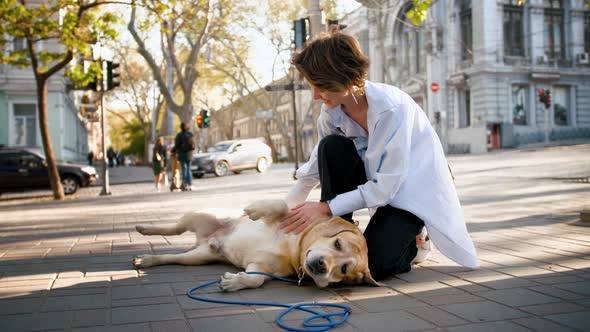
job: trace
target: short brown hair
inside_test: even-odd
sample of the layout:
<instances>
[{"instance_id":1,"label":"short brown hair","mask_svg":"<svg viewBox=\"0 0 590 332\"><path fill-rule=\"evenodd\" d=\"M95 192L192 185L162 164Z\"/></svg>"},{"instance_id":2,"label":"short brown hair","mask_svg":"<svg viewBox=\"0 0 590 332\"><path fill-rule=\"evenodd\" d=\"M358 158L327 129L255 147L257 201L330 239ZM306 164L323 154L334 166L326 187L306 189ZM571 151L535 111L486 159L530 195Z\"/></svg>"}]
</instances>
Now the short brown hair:
<instances>
[{"instance_id":1,"label":"short brown hair","mask_svg":"<svg viewBox=\"0 0 590 332\"><path fill-rule=\"evenodd\" d=\"M367 77L369 62L368 58L364 55L357 40L353 37L341 32L336 32L332 33L321 33L311 39L305 44L304 48L293 56L291 62L305 79L312 85L318 89L324 91L338 92L347 91L353 87L363 88Z\"/></svg>"}]
</instances>

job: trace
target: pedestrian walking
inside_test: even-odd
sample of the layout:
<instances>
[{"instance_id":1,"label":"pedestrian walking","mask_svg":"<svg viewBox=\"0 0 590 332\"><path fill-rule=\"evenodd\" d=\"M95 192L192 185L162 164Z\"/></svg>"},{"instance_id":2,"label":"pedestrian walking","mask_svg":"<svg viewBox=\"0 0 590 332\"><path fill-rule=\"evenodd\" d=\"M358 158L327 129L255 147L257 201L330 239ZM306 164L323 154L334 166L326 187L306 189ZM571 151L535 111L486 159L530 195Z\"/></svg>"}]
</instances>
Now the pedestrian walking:
<instances>
[{"instance_id":1,"label":"pedestrian walking","mask_svg":"<svg viewBox=\"0 0 590 332\"><path fill-rule=\"evenodd\" d=\"M153 148L152 167L154 175L154 179L156 190L160 192L160 183L163 182L165 189L168 185L167 170L167 153L163 137L159 137L156 141L156 143Z\"/></svg>"},{"instance_id":2,"label":"pedestrian walking","mask_svg":"<svg viewBox=\"0 0 590 332\"><path fill-rule=\"evenodd\" d=\"M88 165L92 166L93 164L94 157L95 157L93 152L94 151L90 150L87 155L87 157Z\"/></svg>"},{"instance_id":3,"label":"pedestrian walking","mask_svg":"<svg viewBox=\"0 0 590 332\"><path fill-rule=\"evenodd\" d=\"M175 139L175 144L173 148L172 152L176 153L177 157L181 164L182 182L181 190L186 191L192 191L192 184L191 163L195 146L193 135L190 131L189 125L185 123L181 123L181 131L177 135Z\"/></svg>"},{"instance_id":4,"label":"pedestrian walking","mask_svg":"<svg viewBox=\"0 0 590 332\"><path fill-rule=\"evenodd\" d=\"M107 151L107 156L109 167L111 168L115 166L115 162L114 161L116 156L115 152L112 147L113 146L110 146Z\"/></svg>"},{"instance_id":5,"label":"pedestrian walking","mask_svg":"<svg viewBox=\"0 0 590 332\"><path fill-rule=\"evenodd\" d=\"M306 43L305 47L292 58L292 63L311 87L313 98L323 103L317 126L320 140L313 150L308 162L301 166L296 173L298 181L286 197L287 204L293 208L281 222L281 228L287 232L301 232L321 216L339 216L352 222L353 211L368 207L371 217L364 234L368 245L369 267L375 280L411 270L411 264L424 260L431 242L422 234L425 224L430 239L443 254L459 264L469 267L478 267L475 248L465 226L463 214L440 141L424 112L409 95L394 86L367 81L369 63L355 38L341 32L330 34L322 34ZM321 188L320 202L303 202L319 181Z\"/></svg>"}]
</instances>

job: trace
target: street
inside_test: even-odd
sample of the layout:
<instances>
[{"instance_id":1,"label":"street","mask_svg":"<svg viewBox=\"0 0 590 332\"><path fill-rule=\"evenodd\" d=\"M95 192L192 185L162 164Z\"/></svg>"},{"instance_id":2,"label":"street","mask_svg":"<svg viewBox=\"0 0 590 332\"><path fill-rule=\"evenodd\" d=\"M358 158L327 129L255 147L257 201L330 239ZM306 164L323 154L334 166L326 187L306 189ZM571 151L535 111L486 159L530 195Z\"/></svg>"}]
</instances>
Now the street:
<instances>
[{"instance_id":1,"label":"street","mask_svg":"<svg viewBox=\"0 0 590 332\"><path fill-rule=\"evenodd\" d=\"M186 212L212 207L241 209L253 200L283 198L293 184L293 164L274 164L266 174L249 171L220 178L209 175L201 179L194 179L192 192L155 192L150 168L130 168L112 169L111 196L98 196L101 186L83 188L73 200L53 201L42 192L31 199L30 194L4 195L0 200L0 331L57 330L86 331L282 331L273 320L280 310L274 308L233 306L199 302L186 298L186 290L202 282L217 279L224 271L237 271L233 267L221 265L197 266L164 266L135 271L131 265L133 254L179 252L192 247L194 235L145 237L135 232L134 225L140 223L166 224L174 222ZM587 330L590 325L590 227L579 221L580 210L590 210L590 144L546 148L503 150L481 155L461 155L448 157L471 235L477 248L481 269L473 270L460 267L434 251L427 262L407 273L385 280L386 287L340 286L319 290L309 283L301 288L273 281L259 289L211 296L218 298L294 303L315 301L344 303L352 307L351 318L334 331L398 331L407 330L486 331L556 331ZM365 210L354 213L364 230L369 217ZM302 315L297 313L286 320L297 325ZM316 188L309 199L319 199L319 192Z\"/></svg>"}]
</instances>

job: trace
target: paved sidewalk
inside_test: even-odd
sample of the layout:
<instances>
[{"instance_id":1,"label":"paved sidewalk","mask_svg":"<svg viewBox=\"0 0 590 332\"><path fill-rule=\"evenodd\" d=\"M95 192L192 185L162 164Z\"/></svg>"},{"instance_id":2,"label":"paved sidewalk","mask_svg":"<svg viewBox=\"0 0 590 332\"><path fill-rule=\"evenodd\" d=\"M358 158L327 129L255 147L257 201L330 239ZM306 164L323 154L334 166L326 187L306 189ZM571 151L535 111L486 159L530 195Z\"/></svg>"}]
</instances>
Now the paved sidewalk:
<instances>
[{"instance_id":1,"label":"paved sidewalk","mask_svg":"<svg viewBox=\"0 0 590 332\"><path fill-rule=\"evenodd\" d=\"M463 269L435 252L426 263L409 273L385 280L386 287L342 286L320 290L309 283L301 288L272 281L259 289L210 296L231 299L296 303L317 301L343 303L352 307L352 314L347 323L334 331L398 331L421 330L454 331L581 331L590 329L590 229L577 224L579 210L590 208L590 148L589 144L571 146L495 152L478 156L454 156L449 158L470 231L476 245L482 267L477 270ZM0 331L281 331L273 321L280 310L275 308L231 306L193 301L184 295L187 289L201 282L218 278L224 271L237 271L225 265L196 266L165 266L136 271L131 268L131 259L134 254L177 252L190 248L194 242L193 235L144 237L133 230L136 223L170 224L187 212L210 206L241 208L254 199L283 197L292 184L292 165L274 165L268 173L245 172L223 178L208 177L196 181L194 192L156 193L151 183L114 184L110 197L83 196L63 202L18 200L4 202L0 207ZM355 216L365 228L369 215L362 211ZM304 315L297 313L288 318L289 323L297 324ZM316 189L311 196L316 198L320 195Z\"/></svg>"}]
</instances>

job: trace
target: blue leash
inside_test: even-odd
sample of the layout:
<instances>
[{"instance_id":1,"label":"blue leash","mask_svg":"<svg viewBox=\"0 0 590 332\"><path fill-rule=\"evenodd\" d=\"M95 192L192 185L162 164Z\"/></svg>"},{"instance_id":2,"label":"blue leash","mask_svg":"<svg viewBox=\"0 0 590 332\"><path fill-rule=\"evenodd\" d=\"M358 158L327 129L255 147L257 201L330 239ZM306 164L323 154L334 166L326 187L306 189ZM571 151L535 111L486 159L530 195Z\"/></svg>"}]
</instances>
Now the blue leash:
<instances>
[{"instance_id":1,"label":"blue leash","mask_svg":"<svg viewBox=\"0 0 590 332\"><path fill-rule=\"evenodd\" d=\"M271 302L252 302L214 299L202 297L192 294L196 290L201 289L220 282L220 280L206 282L190 289L187 292L188 297L196 300L215 303L239 305L254 305L271 306L287 308L280 313L275 320L278 325L285 330L301 332L319 332L328 330L345 322L350 315L350 307L342 304L322 303L302 303L293 305ZM300 310L314 314L303 321L303 325L309 328L298 328L287 325L281 319L292 310ZM268 276L274 279L292 283L299 284L299 281L285 278L262 272L245 272L248 274L256 274ZM330 313L321 313L307 307L331 307L340 308L343 310ZM321 318L327 320L327 323L311 323L312 321ZM341 316L341 320L334 321L334 316Z\"/></svg>"}]
</instances>

